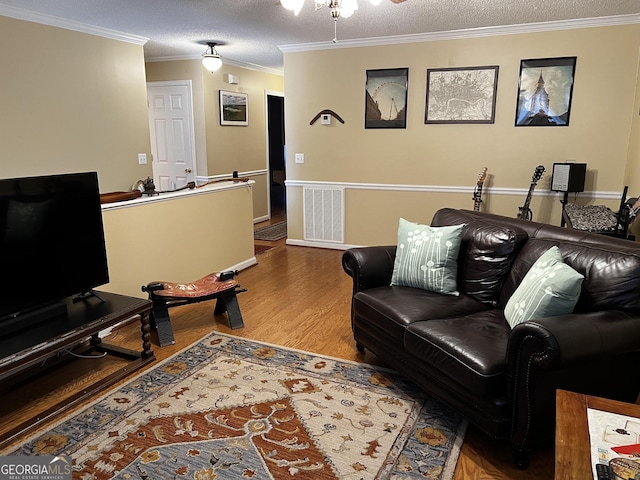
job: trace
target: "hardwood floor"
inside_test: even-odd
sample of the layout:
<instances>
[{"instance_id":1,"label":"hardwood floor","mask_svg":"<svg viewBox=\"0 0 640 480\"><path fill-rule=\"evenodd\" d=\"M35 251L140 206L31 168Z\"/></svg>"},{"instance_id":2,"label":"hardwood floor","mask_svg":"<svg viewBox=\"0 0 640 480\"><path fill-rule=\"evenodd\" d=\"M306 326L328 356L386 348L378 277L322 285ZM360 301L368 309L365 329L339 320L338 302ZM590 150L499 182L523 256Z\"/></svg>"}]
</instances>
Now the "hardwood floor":
<instances>
[{"instance_id":1,"label":"hardwood floor","mask_svg":"<svg viewBox=\"0 0 640 480\"><path fill-rule=\"evenodd\" d=\"M369 354L361 354L356 350L350 328L350 304L351 280L343 271L341 265L342 251L284 245L286 240L275 242L259 242L276 246L257 257L258 264L241 272L236 278L247 291L238 296L245 324L243 329L231 330L226 323L226 316L212 317L214 301L173 308L170 312L177 344L162 348L158 346L156 334L152 334L153 349L158 359L148 369L214 330L241 337L360 362L378 362ZM0 407L0 432L7 431L24 419L101 376L122 365L121 361L108 358L95 359L74 359L73 363L41 378L15 387L9 392L0 393L3 397ZM467 432L454 479L553 479L553 447L533 453L530 467L525 471L518 470L512 465L511 450L508 445L488 438L471 426ZM121 327L104 340L110 343L134 349L140 349L139 323L134 322Z\"/></svg>"}]
</instances>

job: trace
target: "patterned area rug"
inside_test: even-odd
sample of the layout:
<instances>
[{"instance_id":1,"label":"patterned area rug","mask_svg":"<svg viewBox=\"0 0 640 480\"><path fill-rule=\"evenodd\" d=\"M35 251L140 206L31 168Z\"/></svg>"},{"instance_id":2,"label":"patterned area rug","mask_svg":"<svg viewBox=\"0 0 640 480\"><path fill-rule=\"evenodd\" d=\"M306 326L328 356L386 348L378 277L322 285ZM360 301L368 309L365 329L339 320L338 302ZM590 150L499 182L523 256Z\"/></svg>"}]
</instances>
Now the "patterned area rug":
<instances>
[{"instance_id":1,"label":"patterned area rug","mask_svg":"<svg viewBox=\"0 0 640 480\"><path fill-rule=\"evenodd\" d=\"M259 240L276 241L286 237L287 235L287 221L282 221L277 223L264 227L258 229L254 231L254 239Z\"/></svg>"},{"instance_id":2,"label":"patterned area rug","mask_svg":"<svg viewBox=\"0 0 640 480\"><path fill-rule=\"evenodd\" d=\"M439 479L451 480L466 428L466 422L395 373L378 367L329 358L216 333L208 336L92 404L84 410L61 421L47 432L26 440L20 447L3 455L71 455L74 463L74 479L89 480L114 479L186 479L203 480L252 479Z\"/></svg>"}]
</instances>

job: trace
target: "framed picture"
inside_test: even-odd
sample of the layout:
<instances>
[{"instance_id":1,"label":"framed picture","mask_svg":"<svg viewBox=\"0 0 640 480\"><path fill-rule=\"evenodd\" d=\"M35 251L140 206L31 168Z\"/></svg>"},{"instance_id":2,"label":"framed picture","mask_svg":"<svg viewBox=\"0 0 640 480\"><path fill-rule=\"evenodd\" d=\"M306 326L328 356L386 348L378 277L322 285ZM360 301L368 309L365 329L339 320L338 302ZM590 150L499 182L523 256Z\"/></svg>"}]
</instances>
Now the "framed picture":
<instances>
[{"instance_id":1,"label":"framed picture","mask_svg":"<svg viewBox=\"0 0 640 480\"><path fill-rule=\"evenodd\" d=\"M521 60L520 66L519 87L516 111L515 126L568 126L569 122L576 61L576 57L561 57L555 58Z\"/></svg>"},{"instance_id":2,"label":"framed picture","mask_svg":"<svg viewBox=\"0 0 640 480\"><path fill-rule=\"evenodd\" d=\"M406 128L406 116L408 81L408 68L393 69L366 70L365 103L365 128Z\"/></svg>"},{"instance_id":3,"label":"framed picture","mask_svg":"<svg viewBox=\"0 0 640 480\"><path fill-rule=\"evenodd\" d=\"M470 123L491 124L495 122L496 93L499 66L427 69L427 81L425 115L425 124L453 124Z\"/></svg>"},{"instance_id":4,"label":"framed picture","mask_svg":"<svg viewBox=\"0 0 640 480\"><path fill-rule=\"evenodd\" d=\"M219 94L220 116L220 125L229 125L248 126L248 95L244 93L232 92L220 90Z\"/></svg>"}]
</instances>

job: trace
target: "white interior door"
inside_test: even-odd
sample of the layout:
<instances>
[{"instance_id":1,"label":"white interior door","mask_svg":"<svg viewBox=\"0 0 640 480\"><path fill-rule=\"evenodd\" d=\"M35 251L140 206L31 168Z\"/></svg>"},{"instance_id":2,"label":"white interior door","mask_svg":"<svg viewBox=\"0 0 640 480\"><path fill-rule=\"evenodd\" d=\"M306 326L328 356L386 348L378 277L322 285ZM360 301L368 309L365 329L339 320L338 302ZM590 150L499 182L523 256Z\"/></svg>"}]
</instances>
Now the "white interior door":
<instances>
[{"instance_id":1,"label":"white interior door","mask_svg":"<svg viewBox=\"0 0 640 480\"><path fill-rule=\"evenodd\" d=\"M179 82L147 82L147 89L149 109L149 118L151 145L153 160L152 164L154 181L157 191L171 190L182 187L195 179L195 137L193 123L193 114L191 96L191 81L181 81Z\"/></svg>"}]
</instances>

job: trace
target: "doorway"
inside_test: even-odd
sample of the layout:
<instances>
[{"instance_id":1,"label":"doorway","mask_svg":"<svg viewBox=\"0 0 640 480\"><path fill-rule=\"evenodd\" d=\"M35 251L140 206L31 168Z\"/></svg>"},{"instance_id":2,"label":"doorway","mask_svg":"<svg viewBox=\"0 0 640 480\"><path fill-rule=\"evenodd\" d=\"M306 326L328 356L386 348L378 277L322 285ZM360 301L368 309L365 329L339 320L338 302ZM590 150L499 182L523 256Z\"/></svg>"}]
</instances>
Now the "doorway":
<instances>
[{"instance_id":1,"label":"doorway","mask_svg":"<svg viewBox=\"0 0 640 480\"><path fill-rule=\"evenodd\" d=\"M195 180L195 134L193 124L192 95L191 80L185 81L159 82L147 82L147 91L151 148L153 161L152 166L154 183L157 190L164 191L180 188Z\"/></svg>"},{"instance_id":2,"label":"doorway","mask_svg":"<svg viewBox=\"0 0 640 480\"><path fill-rule=\"evenodd\" d=\"M269 213L272 223L286 219L286 191L285 182L286 178L285 155L286 150L284 108L284 97L281 93L267 92L267 131L268 153Z\"/></svg>"}]
</instances>

